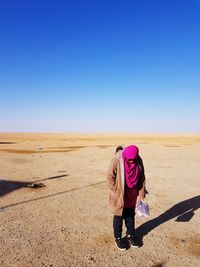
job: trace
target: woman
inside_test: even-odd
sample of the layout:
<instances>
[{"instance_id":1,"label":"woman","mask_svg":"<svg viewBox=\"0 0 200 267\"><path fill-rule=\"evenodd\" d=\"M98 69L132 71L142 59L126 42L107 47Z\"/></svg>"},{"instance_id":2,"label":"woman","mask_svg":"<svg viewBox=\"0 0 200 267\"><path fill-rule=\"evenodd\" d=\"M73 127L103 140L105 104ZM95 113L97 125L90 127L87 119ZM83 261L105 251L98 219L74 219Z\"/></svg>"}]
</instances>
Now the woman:
<instances>
[{"instance_id":1,"label":"woman","mask_svg":"<svg viewBox=\"0 0 200 267\"><path fill-rule=\"evenodd\" d=\"M109 188L110 188L109 203L114 215L113 220L113 225L114 235L117 246L120 250L126 250L126 244L122 237L122 231L123 219L125 220L127 239L132 247L138 247L134 234L134 226L135 218L134 220L135 211L134 213L137 197L142 200L145 196L145 177L143 163L141 158L139 155L139 151L138 147L134 145L131 145L122 150L120 148L111 162L107 173L107 177Z\"/></svg>"}]
</instances>

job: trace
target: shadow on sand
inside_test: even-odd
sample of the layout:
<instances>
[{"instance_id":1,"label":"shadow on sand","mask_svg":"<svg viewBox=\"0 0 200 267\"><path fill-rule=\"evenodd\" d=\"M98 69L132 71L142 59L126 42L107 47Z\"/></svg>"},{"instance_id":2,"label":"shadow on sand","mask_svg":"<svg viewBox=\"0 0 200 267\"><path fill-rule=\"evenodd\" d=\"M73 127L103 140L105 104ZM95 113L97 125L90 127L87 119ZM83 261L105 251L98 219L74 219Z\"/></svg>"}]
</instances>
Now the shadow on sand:
<instances>
[{"instance_id":1,"label":"shadow on sand","mask_svg":"<svg viewBox=\"0 0 200 267\"><path fill-rule=\"evenodd\" d=\"M191 198L183 201L173 206L169 209L157 217L144 223L136 229L136 235L141 247L143 244L143 237L153 230L154 229L164 223L174 218L176 218L176 220L174 221L181 222L187 222L191 220L194 215L194 211L200 208L200 195Z\"/></svg>"},{"instance_id":2,"label":"shadow on sand","mask_svg":"<svg viewBox=\"0 0 200 267\"><path fill-rule=\"evenodd\" d=\"M50 177L38 180L33 182L29 182L4 180L0 180L0 197L1 197L15 190L22 188L34 188L34 189L38 188L45 187L45 184L44 184L40 182L53 179L62 178L68 176L67 174L63 175L62 175Z\"/></svg>"},{"instance_id":3,"label":"shadow on sand","mask_svg":"<svg viewBox=\"0 0 200 267\"><path fill-rule=\"evenodd\" d=\"M32 199L16 203L11 204L1 207L0 206L0 211L2 211L8 208L16 206L27 203L32 203L30 202L38 201L44 199L46 199L60 195L68 193L75 191L77 191L87 188L92 187L102 184L106 183L104 182L106 181L101 181L99 182L87 185L80 187L74 188L64 191L53 194ZM48 180L48 179L49 178L45 179ZM67 176L66 174L65 176Z\"/></svg>"}]
</instances>

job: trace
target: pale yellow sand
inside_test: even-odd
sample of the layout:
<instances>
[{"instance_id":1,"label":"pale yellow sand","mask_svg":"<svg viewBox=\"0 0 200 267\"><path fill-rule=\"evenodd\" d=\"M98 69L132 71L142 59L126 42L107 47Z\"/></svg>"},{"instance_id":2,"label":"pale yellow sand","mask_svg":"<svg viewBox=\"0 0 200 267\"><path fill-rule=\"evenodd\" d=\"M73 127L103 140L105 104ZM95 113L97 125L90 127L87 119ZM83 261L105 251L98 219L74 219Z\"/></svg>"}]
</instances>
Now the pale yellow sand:
<instances>
[{"instance_id":1,"label":"pale yellow sand","mask_svg":"<svg viewBox=\"0 0 200 267\"><path fill-rule=\"evenodd\" d=\"M200 134L188 135L155 136L103 135L32 134L6 134L0 133L0 205L1 209L0 238L0 266L18 266L23 267L36 266L129 266L200 266L200 140ZM124 252L118 251L114 244L112 229L112 216L108 207L108 189L105 180L105 173L117 145L126 145L135 144L139 146L141 155L144 161L149 194L146 199L150 206L151 212L150 218L136 218L136 227L143 241L143 246L138 249L129 249ZM26 188L24 182L38 182L43 182L47 186L39 189Z\"/></svg>"}]
</instances>

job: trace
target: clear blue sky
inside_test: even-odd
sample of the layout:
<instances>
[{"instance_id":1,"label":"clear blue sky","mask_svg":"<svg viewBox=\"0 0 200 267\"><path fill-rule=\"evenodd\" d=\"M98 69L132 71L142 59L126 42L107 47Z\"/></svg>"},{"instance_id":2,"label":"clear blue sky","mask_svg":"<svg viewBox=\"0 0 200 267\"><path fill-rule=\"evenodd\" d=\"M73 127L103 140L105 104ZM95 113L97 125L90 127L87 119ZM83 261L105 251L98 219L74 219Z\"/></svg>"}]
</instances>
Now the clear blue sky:
<instances>
[{"instance_id":1,"label":"clear blue sky","mask_svg":"<svg viewBox=\"0 0 200 267\"><path fill-rule=\"evenodd\" d=\"M200 132L200 0L89 0L54 1L32 0L8 0L0 2L0 131L69 132L130 132L134 133L167 132Z\"/></svg>"}]
</instances>

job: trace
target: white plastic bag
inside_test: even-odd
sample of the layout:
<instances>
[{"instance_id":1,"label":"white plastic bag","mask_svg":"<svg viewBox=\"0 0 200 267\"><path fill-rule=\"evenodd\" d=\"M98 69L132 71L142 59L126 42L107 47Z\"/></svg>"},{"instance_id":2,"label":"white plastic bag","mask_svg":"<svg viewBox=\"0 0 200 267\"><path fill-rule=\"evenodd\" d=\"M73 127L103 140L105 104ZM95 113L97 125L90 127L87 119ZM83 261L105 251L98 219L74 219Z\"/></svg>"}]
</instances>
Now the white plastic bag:
<instances>
[{"instance_id":1,"label":"white plastic bag","mask_svg":"<svg viewBox=\"0 0 200 267\"><path fill-rule=\"evenodd\" d=\"M146 217L150 216L149 205L145 202L142 200L138 200L140 201L137 201L135 210L135 214L140 217L140 216L144 216Z\"/></svg>"}]
</instances>

